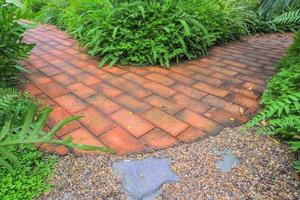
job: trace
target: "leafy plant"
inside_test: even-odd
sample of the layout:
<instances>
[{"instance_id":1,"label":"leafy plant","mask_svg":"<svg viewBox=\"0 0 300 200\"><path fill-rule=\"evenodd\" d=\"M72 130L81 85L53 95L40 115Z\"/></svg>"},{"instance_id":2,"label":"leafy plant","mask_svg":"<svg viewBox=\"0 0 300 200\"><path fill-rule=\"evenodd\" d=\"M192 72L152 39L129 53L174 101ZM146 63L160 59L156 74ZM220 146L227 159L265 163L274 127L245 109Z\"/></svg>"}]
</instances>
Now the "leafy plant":
<instances>
[{"instance_id":1,"label":"leafy plant","mask_svg":"<svg viewBox=\"0 0 300 200\"><path fill-rule=\"evenodd\" d=\"M278 136L289 141L292 150L299 151L300 147L300 72L300 32L299 30L295 36L294 43L291 45L287 54L279 63L280 72L277 74L268 82L267 89L262 96L261 103L263 107L262 111L247 124L247 127L258 126L260 131L266 133ZM297 171L300 171L299 161L295 162Z\"/></svg>"},{"instance_id":2,"label":"leafy plant","mask_svg":"<svg viewBox=\"0 0 300 200\"><path fill-rule=\"evenodd\" d=\"M15 89L11 88L0 88L0 128L4 126L3 125L5 120L5 114L9 112L14 113L12 112L18 113L15 117L15 124L19 124L21 120L23 115L28 111L30 105L33 101L32 97L29 94L21 92Z\"/></svg>"},{"instance_id":3,"label":"leafy plant","mask_svg":"<svg viewBox=\"0 0 300 200\"><path fill-rule=\"evenodd\" d=\"M112 65L116 63L127 65L135 65L140 66L157 64L168 67L171 62L177 62L188 59L193 59L206 54L208 50L213 44L225 42L236 39L243 35L248 34L255 29L255 25L258 21L257 14L249 9L252 5L249 0L244 0L240 3L234 0L230 0L226 1L222 0L207 0L197 1L181 0L177 1L173 0L162 1L158 0L146 0L148 1L134 0L121 1L117 0L86 0L82 1L76 0L63 1L63 5L61 5L61 0L54 0L43 6L39 6L35 19L48 23L53 23L73 34L73 36L85 45L91 55L101 57L100 67L106 64ZM27 4L26 9L35 9L34 5Z\"/></svg>"},{"instance_id":4,"label":"leafy plant","mask_svg":"<svg viewBox=\"0 0 300 200\"><path fill-rule=\"evenodd\" d=\"M7 3L2 0L0 0L0 87L10 86L14 84L14 82L19 72L24 70L18 63L18 61L26 57L31 49L33 48L33 45L29 45L22 42L22 35L25 30L22 26L18 24L17 20L18 20L20 16L20 12L13 4Z\"/></svg>"},{"instance_id":5,"label":"leafy plant","mask_svg":"<svg viewBox=\"0 0 300 200\"><path fill-rule=\"evenodd\" d=\"M292 1L293 0L261 0L260 10L259 12L261 16L265 16L269 15L273 12L281 8L287 7Z\"/></svg>"},{"instance_id":6,"label":"leafy plant","mask_svg":"<svg viewBox=\"0 0 300 200\"><path fill-rule=\"evenodd\" d=\"M112 152L108 147L98 147L80 144L76 144L72 143L72 138L69 138L61 140L57 139L53 139L53 136L64 126L74 120L75 120L81 117L74 116L63 120L59 123L51 130L48 132L42 131L48 117L52 110L50 107L44 107L39 113L37 104L32 103L25 116L21 125L15 125L14 122L16 120L16 116L18 116L18 112L12 113L6 113L6 119L0 133L0 166L7 168L11 168L11 163L17 163L17 158L13 153L8 150L8 147L12 146L28 144L45 143L51 143L63 145L73 148L78 148L84 150L98 150L106 152Z\"/></svg>"},{"instance_id":7,"label":"leafy plant","mask_svg":"<svg viewBox=\"0 0 300 200\"><path fill-rule=\"evenodd\" d=\"M53 155L48 155L48 156L41 152L37 151L33 145L21 145L17 147L10 147L10 152L14 152L18 159L18 165L14 166L13 171L6 168L0 168L0 199L4 200L19 199L25 199L27 200L36 199L43 193L51 188L51 186L47 180L51 177L53 173L53 169L57 161L57 157Z\"/></svg>"}]
</instances>

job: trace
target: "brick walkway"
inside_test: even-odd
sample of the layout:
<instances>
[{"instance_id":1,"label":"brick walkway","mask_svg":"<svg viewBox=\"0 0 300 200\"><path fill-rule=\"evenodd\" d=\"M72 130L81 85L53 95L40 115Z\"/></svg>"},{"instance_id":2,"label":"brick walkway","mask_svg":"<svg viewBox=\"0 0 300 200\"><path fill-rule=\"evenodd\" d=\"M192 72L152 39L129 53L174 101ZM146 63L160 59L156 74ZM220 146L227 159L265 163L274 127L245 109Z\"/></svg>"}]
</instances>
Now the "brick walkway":
<instances>
[{"instance_id":1,"label":"brick walkway","mask_svg":"<svg viewBox=\"0 0 300 200\"><path fill-rule=\"evenodd\" d=\"M88 57L68 35L52 26L40 26L25 33L25 41L37 44L24 66L32 72L25 75L22 87L48 104L52 105L54 110L47 124L50 128L64 118L74 115L82 115L86 117L72 123L59 132L58 138L72 137L74 142L99 146L106 145L112 148L120 155L144 152L170 147L177 144L195 141L211 135L217 135L225 126L235 126L245 122L258 108L257 100L264 88L265 80L276 71L271 67L281 56L290 42L290 37L285 35L254 37L242 42L235 42L225 46L215 47L207 57L174 66L168 70L153 66L141 68L125 68L117 67L98 69L98 60ZM50 152L55 151L59 154L65 154L69 151L66 147L45 145L43 149ZM76 149L74 153L83 153Z\"/></svg>"}]
</instances>

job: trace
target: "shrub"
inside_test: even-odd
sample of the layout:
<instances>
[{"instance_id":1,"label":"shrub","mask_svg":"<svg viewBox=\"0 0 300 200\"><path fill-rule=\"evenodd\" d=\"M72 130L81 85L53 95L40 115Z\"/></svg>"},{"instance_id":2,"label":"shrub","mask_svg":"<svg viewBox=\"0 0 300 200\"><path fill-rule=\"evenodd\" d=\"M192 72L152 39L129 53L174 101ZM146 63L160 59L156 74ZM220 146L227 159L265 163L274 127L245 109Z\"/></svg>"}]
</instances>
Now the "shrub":
<instances>
[{"instance_id":1,"label":"shrub","mask_svg":"<svg viewBox=\"0 0 300 200\"><path fill-rule=\"evenodd\" d=\"M237 1L233 0L226 1L222 0L209 1L209 0L196 1L182 0L169 0L165 1L157 0L146 1L136 0L118 1L120 0L105 0L81 1L75 0L63 1L65 5L62 5L60 0L52 1L46 6L41 7L36 15L36 19L49 23L53 23L73 34L79 41L85 45L92 56L100 56L102 59L100 65L119 63L125 65L146 65L159 64L168 67L170 62L176 62L188 59L193 59L206 54L209 48L216 43L226 42L238 38L242 35L248 34L253 30L258 19L256 14L250 10L250 3L246 0L241 3ZM30 8L30 4L26 9Z\"/></svg>"},{"instance_id":2,"label":"shrub","mask_svg":"<svg viewBox=\"0 0 300 200\"><path fill-rule=\"evenodd\" d=\"M294 42L290 47L286 56L281 61L279 64L280 72L273 77L268 83L266 91L263 94L261 101L263 108L261 112L250 121L247 125L249 127L256 125L260 126L260 131L279 136L280 137L289 140L293 150L298 151L300 148L300 108L300 32L299 30L295 37ZM300 161L297 161L296 170L300 171Z\"/></svg>"},{"instance_id":3,"label":"shrub","mask_svg":"<svg viewBox=\"0 0 300 200\"><path fill-rule=\"evenodd\" d=\"M16 7L10 4L6 4L3 0L0 0L0 87L8 86L12 86L19 72L24 69L19 65L18 66L18 61L26 57L33 46L32 45L28 45L22 42L22 35L25 29L19 25L16 20L20 17L20 13Z\"/></svg>"}]
</instances>

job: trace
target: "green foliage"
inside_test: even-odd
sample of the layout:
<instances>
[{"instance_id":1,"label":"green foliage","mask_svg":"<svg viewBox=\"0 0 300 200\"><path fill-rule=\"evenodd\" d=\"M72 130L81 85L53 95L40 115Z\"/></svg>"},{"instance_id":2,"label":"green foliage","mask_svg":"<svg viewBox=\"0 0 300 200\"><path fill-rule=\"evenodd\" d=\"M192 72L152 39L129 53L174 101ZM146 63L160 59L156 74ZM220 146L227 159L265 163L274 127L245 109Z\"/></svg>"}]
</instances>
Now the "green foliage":
<instances>
[{"instance_id":1,"label":"green foliage","mask_svg":"<svg viewBox=\"0 0 300 200\"><path fill-rule=\"evenodd\" d=\"M52 110L50 107L44 107L39 113L38 110L39 106L33 103L32 103L27 111L24 116L22 123L19 125L14 123L16 116L18 116L18 111L11 113L9 112L5 113L5 121L3 126L0 132L0 167L11 168L11 164L17 164L17 157L13 153L9 151L8 147L26 144L48 143L52 143L56 144L63 145L73 148L78 148L84 150L98 150L106 152L111 152L110 148L104 147L97 147L79 144L72 144L72 138L68 138L61 140L57 139L53 139L53 136L64 126L71 122L80 118L75 116L67 118L58 123L55 127L48 132L43 131L46 122Z\"/></svg>"},{"instance_id":2,"label":"green foliage","mask_svg":"<svg viewBox=\"0 0 300 200\"><path fill-rule=\"evenodd\" d=\"M281 9L288 6L291 2L293 0L261 0L260 11L259 10L260 15L265 17L271 14L275 11L279 9Z\"/></svg>"},{"instance_id":3,"label":"green foliage","mask_svg":"<svg viewBox=\"0 0 300 200\"><path fill-rule=\"evenodd\" d=\"M4 126L3 125L5 120L5 114L10 112L11 113L16 112L14 113L18 113L16 117L14 122L15 124L19 124L22 117L27 111L30 105L33 101L32 97L29 94L20 92L18 90L11 88L0 88L0 128Z\"/></svg>"},{"instance_id":4,"label":"green foliage","mask_svg":"<svg viewBox=\"0 0 300 200\"><path fill-rule=\"evenodd\" d=\"M32 45L28 45L22 42L22 35L25 29L15 21L19 19L20 13L18 9L12 4L5 3L3 0L0 0L0 87L11 86L14 82L19 72L24 69L19 65L18 66L18 61L26 57L33 46Z\"/></svg>"},{"instance_id":5,"label":"green foliage","mask_svg":"<svg viewBox=\"0 0 300 200\"><path fill-rule=\"evenodd\" d=\"M20 199L24 199L29 200L38 198L42 193L50 189L51 189L51 185L46 181L51 177L54 166L57 160L56 156L48 156L44 155L44 153L37 151L35 147L30 145L24 145L17 147L10 147L10 151L15 153L18 158L19 164L15 166L13 170L9 170L5 168L0 168L0 199L5 200Z\"/></svg>"},{"instance_id":6,"label":"green foliage","mask_svg":"<svg viewBox=\"0 0 300 200\"><path fill-rule=\"evenodd\" d=\"M100 67L108 63L111 65L118 63L125 65L136 65L140 66L158 64L168 67L170 63L188 59L193 59L205 55L210 47L215 44L225 42L236 39L243 35L248 34L255 29L255 25L258 21L257 14L249 9L253 6L253 1L247 0L240 2L233 0L203 0L199 1L181 0L169 0L165 1L157 0L129 0L125 1L111 0L99 0L85 1L73 0L65 1L57 0L51 1L46 5L40 6L42 1L35 6L34 5L35 0L30 3L25 3L27 12L31 13L36 12L35 19L45 22L55 24L71 33L76 38L88 48L90 55L102 57Z\"/></svg>"},{"instance_id":7,"label":"green foliage","mask_svg":"<svg viewBox=\"0 0 300 200\"><path fill-rule=\"evenodd\" d=\"M262 111L247 124L247 127L258 125L260 129L259 130L266 133L276 135L284 139L287 139L293 150L298 151L300 150L300 79L300 32L299 30L295 36L294 43L290 47L286 56L279 63L280 72L273 77L268 83L267 88L262 97L261 102L263 107ZM267 126L263 126L260 122L264 121ZM300 164L295 167L300 171ZM299 164L299 161L295 163Z\"/></svg>"}]
</instances>

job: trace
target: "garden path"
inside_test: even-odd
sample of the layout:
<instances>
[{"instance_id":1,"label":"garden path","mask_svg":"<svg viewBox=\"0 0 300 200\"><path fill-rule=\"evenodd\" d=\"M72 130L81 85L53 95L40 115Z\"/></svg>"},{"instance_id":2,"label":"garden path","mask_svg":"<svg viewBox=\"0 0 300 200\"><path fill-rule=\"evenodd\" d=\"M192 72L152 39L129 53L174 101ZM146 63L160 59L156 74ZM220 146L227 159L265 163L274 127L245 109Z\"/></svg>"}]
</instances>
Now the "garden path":
<instances>
[{"instance_id":1,"label":"garden path","mask_svg":"<svg viewBox=\"0 0 300 200\"><path fill-rule=\"evenodd\" d=\"M112 148L120 155L145 152L166 148L182 143L192 142L205 137L218 134L224 127L240 125L248 120L259 108L258 99L264 89L266 79L276 72L272 66L282 55L291 41L289 35L280 34L248 37L239 42L235 42L222 46L214 47L206 57L173 66L169 69L163 69L156 66L138 68L117 66L98 69L98 59L89 57L81 47L67 34L50 25L41 25L33 29L27 31L24 38L26 42L36 44L28 60L22 63L31 73L25 74L21 86L35 96L43 100L45 104L51 105L54 109L47 123L49 129L64 118L74 115L85 116L62 129L56 136L60 138L72 137L74 142L98 146L106 145ZM71 151L65 147L53 145L43 145L41 149L63 155ZM74 150L75 154L86 153L79 150Z\"/></svg>"}]
</instances>

